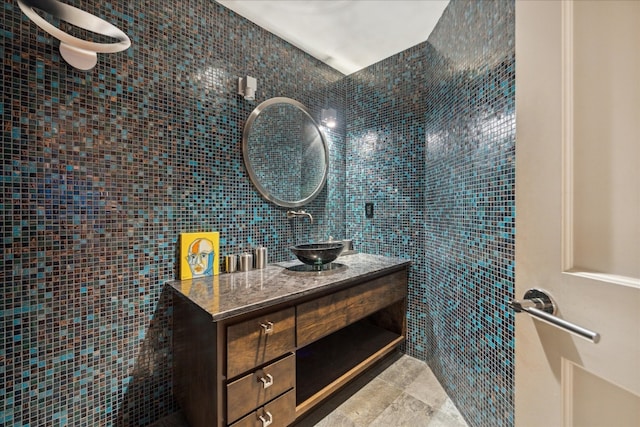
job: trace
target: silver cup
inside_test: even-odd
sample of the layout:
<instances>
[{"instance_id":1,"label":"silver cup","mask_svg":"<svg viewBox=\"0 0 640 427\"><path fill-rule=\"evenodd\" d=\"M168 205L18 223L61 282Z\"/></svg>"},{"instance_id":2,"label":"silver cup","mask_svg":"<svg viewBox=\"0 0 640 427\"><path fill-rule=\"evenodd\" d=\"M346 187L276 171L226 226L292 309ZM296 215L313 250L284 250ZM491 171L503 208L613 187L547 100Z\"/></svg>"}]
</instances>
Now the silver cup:
<instances>
[{"instance_id":1,"label":"silver cup","mask_svg":"<svg viewBox=\"0 0 640 427\"><path fill-rule=\"evenodd\" d=\"M238 259L237 255L233 254L231 255L225 255L224 260L224 264L225 272L230 273L236 272L237 270L237 259Z\"/></svg>"},{"instance_id":2,"label":"silver cup","mask_svg":"<svg viewBox=\"0 0 640 427\"><path fill-rule=\"evenodd\" d=\"M240 261L240 271L248 271L252 269L253 265L253 258L252 254L248 253L243 253L239 255Z\"/></svg>"},{"instance_id":3,"label":"silver cup","mask_svg":"<svg viewBox=\"0 0 640 427\"><path fill-rule=\"evenodd\" d=\"M256 269L262 269L266 267L267 261L267 248L265 247L258 247L257 249L256 247L255 251L254 265Z\"/></svg>"}]
</instances>

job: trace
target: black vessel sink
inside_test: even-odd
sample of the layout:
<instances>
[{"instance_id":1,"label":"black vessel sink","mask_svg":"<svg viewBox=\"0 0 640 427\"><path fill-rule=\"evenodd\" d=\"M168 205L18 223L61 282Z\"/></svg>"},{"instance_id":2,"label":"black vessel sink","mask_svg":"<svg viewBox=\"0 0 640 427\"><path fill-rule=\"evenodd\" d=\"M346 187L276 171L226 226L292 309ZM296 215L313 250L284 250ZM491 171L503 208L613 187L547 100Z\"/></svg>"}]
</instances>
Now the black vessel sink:
<instances>
[{"instance_id":1,"label":"black vessel sink","mask_svg":"<svg viewBox=\"0 0 640 427\"><path fill-rule=\"evenodd\" d=\"M316 243L300 244L289 248L301 262L313 266L314 269L321 270L323 265L330 263L336 259L344 249L344 242L327 242L325 243Z\"/></svg>"}]
</instances>

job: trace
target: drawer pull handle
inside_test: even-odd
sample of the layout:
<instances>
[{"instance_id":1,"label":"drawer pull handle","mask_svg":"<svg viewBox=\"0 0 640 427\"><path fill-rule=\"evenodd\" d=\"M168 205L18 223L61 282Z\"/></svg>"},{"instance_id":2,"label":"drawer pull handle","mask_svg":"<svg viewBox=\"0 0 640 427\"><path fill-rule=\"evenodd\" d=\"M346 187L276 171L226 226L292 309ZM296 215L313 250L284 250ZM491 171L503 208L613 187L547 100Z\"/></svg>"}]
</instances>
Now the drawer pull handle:
<instances>
[{"instance_id":1,"label":"drawer pull handle","mask_svg":"<svg viewBox=\"0 0 640 427\"><path fill-rule=\"evenodd\" d=\"M260 326L263 328L265 335L269 335L273 333L274 329L274 323L269 321L265 323L261 323Z\"/></svg>"},{"instance_id":2,"label":"drawer pull handle","mask_svg":"<svg viewBox=\"0 0 640 427\"><path fill-rule=\"evenodd\" d=\"M266 389L272 385L273 385L273 377L271 374L267 374L264 376L259 378L259 379L263 384L263 389Z\"/></svg>"},{"instance_id":3,"label":"drawer pull handle","mask_svg":"<svg viewBox=\"0 0 640 427\"><path fill-rule=\"evenodd\" d=\"M262 423L262 427L266 427L272 424L273 420L272 414L268 411L265 411L264 416L259 416L259 420L260 419ZM266 415L266 419L265 417Z\"/></svg>"}]
</instances>

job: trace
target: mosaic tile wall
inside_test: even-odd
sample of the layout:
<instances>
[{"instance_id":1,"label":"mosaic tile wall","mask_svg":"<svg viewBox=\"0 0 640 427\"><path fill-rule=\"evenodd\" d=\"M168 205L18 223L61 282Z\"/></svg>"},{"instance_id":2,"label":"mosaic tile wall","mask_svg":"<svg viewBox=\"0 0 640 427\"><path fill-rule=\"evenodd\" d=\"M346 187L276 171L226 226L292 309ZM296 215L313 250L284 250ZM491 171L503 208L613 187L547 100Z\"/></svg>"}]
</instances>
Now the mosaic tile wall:
<instances>
[{"instance_id":1,"label":"mosaic tile wall","mask_svg":"<svg viewBox=\"0 0 640 427\"><path fill-rule=\"evenodd\" d=\"M1 227L3 261L0 270L0 426L145 426L177 409L171 394L171 307L162 285L174 275L179 232L220 230L223 255L263 243L269 248L271 262L293 258L285 248L297 240L344 235L344 120L328 134L332 168L327 187L308 209L314 216L315 222L285 220L285 211L263 200L250 183L241 158L242 123L259 102L275 96L289 96L307 105L316 118L328 106L343 111L342 75L210 0L165 1L66 1L116 24L132 38L132 47L124 53L100 54L97 67L89 72L75 71L60 58L56 41L27 19L13 1L4 2L0 13L0 62L3 77L0 114L2 118ZM258 78L257 100L249 102L236 95L237 78L246 74Z\"/></svg>"},{"instance_id":2,"label":"mosaic tile wall","mask_svg":"<svg viewBox=\"0 0 640 427\"><path fill-rule=\"evenodd\" d=\"M347 92L353 101L347 112L347 235L353 235L361 251L411 257L415 263L410 278L407 353L428 363L471 426L513 426L513 316L506 304L513 296L514 244L514 147L515 143L514 90L514 2L510 0L489 1L453 0L427 41L348 77ZM374 203L374 218L365 218L364 203Z\"/></svg>"},{"instance_id":3,"label":"mosaic tile wall","mask_svg":"<svg viewBox=\"0 0 640 427\"><path fill-rule=\"evenodd\" d=\"M171 308L161 284L174 277L178 233L206 229L222 231L221 252L228 253L264 243L269 248L271 261L291 258L285 247L300 240L353 237L358 250L412 258L407 353L427 361L472 426L512 425L513 323L505 304L513 292L513 82L513 1L453 1L429 40L342 80L340 74L209 0L101 3L93 1L71 2L122 27L131 37L134 46L125 53L100 55L98 66L90 72L73 71L59 56L56 43L25 18L13 2L5 2L1 11L2 117L2 282L0 308L0 425L49 426L146 425L177 409L171 395ZM262 200L248 180L241 158L240 143L243 122L258 102L274 96L287 96L305 103L316 117L324 107L338 109L339 127L328 132L332 169L326 188L307 210L314 214L314 223L284 220L284 211ZM258 78L257 101L245 101L235 94L236 78L248 74ZM374 218L364 218L364 203L374 203ZM346 119L343 114L347 92L350 100Z\"/></svg>"}]
</instances>

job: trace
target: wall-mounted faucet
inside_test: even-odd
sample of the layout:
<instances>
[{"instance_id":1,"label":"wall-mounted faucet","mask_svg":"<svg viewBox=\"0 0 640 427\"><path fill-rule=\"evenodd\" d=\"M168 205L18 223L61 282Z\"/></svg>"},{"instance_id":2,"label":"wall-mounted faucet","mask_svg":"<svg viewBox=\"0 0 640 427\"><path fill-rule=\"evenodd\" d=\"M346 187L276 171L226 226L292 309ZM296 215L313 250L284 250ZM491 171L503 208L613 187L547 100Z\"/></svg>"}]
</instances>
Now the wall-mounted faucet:
<instances>
[{"instance_id":1,"label":"wall-mounted faucet","mask_svg":"<svg viewBox=\"0 0 640 427\"><path fill-rule=\"evenodd\" d=\"M313 218L311 214L302 210L298 211L288 210L286 214L287 219L292 219L297 217L301 217L305 216L309 218L311 223L313 223Z\"/></svg>"}]
</instances>

